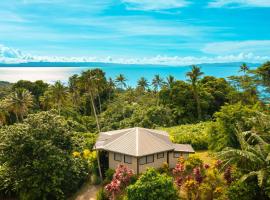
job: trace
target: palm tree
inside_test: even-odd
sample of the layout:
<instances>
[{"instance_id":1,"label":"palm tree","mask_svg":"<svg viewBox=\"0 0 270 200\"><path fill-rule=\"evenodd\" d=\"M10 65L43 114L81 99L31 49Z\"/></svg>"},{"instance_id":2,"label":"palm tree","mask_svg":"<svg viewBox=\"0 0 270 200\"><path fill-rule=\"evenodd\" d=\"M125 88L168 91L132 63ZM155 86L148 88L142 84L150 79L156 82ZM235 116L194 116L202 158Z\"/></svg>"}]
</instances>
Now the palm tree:
<instances>
[{"instance_id":1,"label":"palm tree","mask_svg":"<svg viewBox=\"0 0 270 200\"><path fill-rule=\"evenodd\" d=\"M54 85L53 85L49 88L51 96L51 97L55 105L57 106L58 111L59 115L62 107L67 101L69 93L68 92L68 88L63 85L60 81L56 81Z\"/></svg>"},{"instance_id":2,"label":"palm tree","mask_svg":"<svg viewBox=\"0 0 270 200\"><path fill-rule=\"evenodd\" d=\"M243 132L238 131L237 136L241 149L227 148L222 151L218 155L224 162L224 168L231 165L236 165L239 170L241 170L244 175L241 177L240 181L244 182L245 181L252 177L256 177L258 186L261 188L261 195L264 196L265 187L270 187L269 182L266 181L270 179L270 150L269 146L270 144L265 141L261 136L251 131Z\"/></svg>"},{"instance_id":3,"label":"palm tree","mask_svg":"<svg viewBox=\"0 0 270 200\"><path fill-rule=\"evenodd\" d=\"M171 75L169 75L166 79L166 83L167 87L171 89L173 85L175 82L175 78Z\"/></svg>"},{"instance_id":4,"label":"palm tree","mask_svg":"<svg viewBox=\"0 0 270 200\"><path fill-rule=\"evenodd\" d=\"M107 86L109 94L109 101L110 101L113 90L114 92L115 87L115 83L112 78L109 78L108 83L107 81Z\"/></svg>"},{"instance_id":5,"label":"palm tree","mask_svg":"<svg viewBox=\"0 0 270 200\"><path fill-rule=\"evenodd\" d=\"M97 84L96 83L97 79L96 74L92 73L94 72L90 70L86 71L84 71L81 76L81 83L88 95L89 95L93 110L94 116L95 117L97 126L98 132L100 132L100 127L95 105L94 100L98 92Z\"/></svg>"},{"instance_id":6,"label":"palm tree","mask_svg":"<svg viewBox=\"0 0 270 200\"><path fill-rule=\"evenodd\" d=\"M239 73L240 72L244 72L245 75L246 73L249 69L249 68L246 63L243 63L240 67Z\"/></svg>"},{"instance_id":7,"label":"palm tree","mask_svg":"<svg viewBox=\"0 0 270 200\"><path fill-rule=\"evenodd\" d=\"M142 77L138 80L137 84L139 89L143 89L141 90L144 91L149 87L149 83L148 83L147 79L146 79L143 77Z\"/></svg>"},{"instance_id":8,"label":"palm tree","mask_svg":"<svg viewBox=\"0 0 270 200\"><path fill-rule=\"evenodd\" d=\"M115 82L116 82L118 86L120 86L121 89L126 88L127 84L126 86L126 82L127 80L123 74L119 74L121 75L117 76Z\"/></svg>"},{"instance_id":9,"label":"palm tree","mask_svg":"<svg viewBox=\"0 0 270 200\"><path fill-rule=\"evenodd\" d=\"M33 106L33 97L31 93L27 90L22 88L18 88L4 99L4 105L6 108L8 110L14 113L16 117L16 121L19 122L20 120L22 121L24 116L27 115L29 108Z\"/></svg>"},{"instance_id":10,"label":"palm tree","mask_svg":"<svg viewBox=\"0 0 270 200\"><path fill-rule=\"evenodd\" d=\"M200 78L203 74L203 72L201 72L199 67L194 65L191 68L191 72L187 72L186 76L190 77L189 78L189 80L187 81L191 82L193 92L195 101L196 101L197 107L197 111L198 119L201 120L201 111L200 98L198 94L198 90L197 85Z\"/></svg>"},{"instance_id":11,"label":"palm tree","mask_svg":"<svg viewBox=\"0 0 270 200\"><path fill-rule=\"evenodd\" d=\"M152 81L152 84L154 88L155 93L156 92L163 86L164 82L163 80L159 75L155 75Z\"/></svg>"},{"instance_id":12,"label":"palm tree","mask_svg":"<svg viewBox=\"0 0 270 200\"><path fill-rule=\"evenodd\" d=\"M76 74L72 76L69 79L69 92L70 92L73 105L76 108L78 108L80 101L80 95L79 80L79 76Z\"/></svg>"}]
</instances>

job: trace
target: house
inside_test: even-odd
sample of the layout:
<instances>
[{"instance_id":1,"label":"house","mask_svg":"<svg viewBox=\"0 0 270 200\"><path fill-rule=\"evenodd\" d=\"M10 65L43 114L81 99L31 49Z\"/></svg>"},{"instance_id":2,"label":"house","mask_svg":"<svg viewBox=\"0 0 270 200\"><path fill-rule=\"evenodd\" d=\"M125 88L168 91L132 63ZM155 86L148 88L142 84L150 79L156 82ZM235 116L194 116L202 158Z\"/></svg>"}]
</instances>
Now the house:
<instances>
[{"instance_id":1,"label":"house","mask_svg":"<svg viewBox=\"0 0 270 200\"><path fill-rule=\"evenodd\" d=\"M99 137L95 145L95 149L99 152L105 152L106 156L108 160L108 167L114 169L120 164L124 164L138 174L144 172L147 168L151 167L158 168L162 167L164 162L168 163L170 168L175 167L178 158L182 156L187 158L190 153L195 153L191 145L187 144L175 144L171 142L169 138L168 133L164 131L135 127L136 128L131 128L113 131L105 132L100 133Z\"/></svg>"}]
</instances>

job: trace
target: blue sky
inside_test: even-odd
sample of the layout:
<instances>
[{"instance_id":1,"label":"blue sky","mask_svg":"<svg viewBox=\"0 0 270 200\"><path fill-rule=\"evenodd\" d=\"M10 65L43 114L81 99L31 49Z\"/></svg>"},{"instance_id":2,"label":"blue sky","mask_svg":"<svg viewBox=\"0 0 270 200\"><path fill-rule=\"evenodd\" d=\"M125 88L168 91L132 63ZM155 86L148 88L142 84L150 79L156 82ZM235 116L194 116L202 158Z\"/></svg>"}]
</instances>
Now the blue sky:
<instances>
[{"instance_id":1,"label":"blue sky","mask_svg":"<svg viewBox=\"0 0 270 200\"><path fill-rule=\"evenodd\" d=\"M19 62L37 60L66 61L97 61L127 63L145 63L178 65L185 64L193 64L205 62L230 62L237 61L262 62L270 59L270 0L75 0L11 0L0 2L0 62Z\"/></svg>"}]
</instances>

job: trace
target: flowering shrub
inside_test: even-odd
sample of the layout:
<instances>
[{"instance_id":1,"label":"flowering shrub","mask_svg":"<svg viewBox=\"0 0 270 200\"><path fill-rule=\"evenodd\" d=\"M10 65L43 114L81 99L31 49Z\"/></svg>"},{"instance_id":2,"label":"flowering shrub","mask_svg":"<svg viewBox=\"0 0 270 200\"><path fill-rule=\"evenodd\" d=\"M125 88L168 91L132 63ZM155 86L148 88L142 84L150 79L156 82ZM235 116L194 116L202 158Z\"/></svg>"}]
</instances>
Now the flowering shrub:
<instances>
[{"instance_id":1,"label":"flowering shrub","mask_svg":"<svg viewBox=\"0 0 270 200\"><path fill-rule=\"evenodd\" d=\"M120 193L122 188L128 185L128 182L129 184L132 177L133 176L134 176L133 170L130 169L124 165L120 164L115 171L113 178L111 182L105 186L105 189L109 194L110 199L115 200L117 194Z\"/></svg>"},{"instance_id":2,"label":"flowering shrub","mask_svg":"<svg viewBox=\"0 0 270 200\"><path fill-rule=\"evenodd\" d=\"M217 199L221 197L224 193L223 191L223 187L226 186L224 179L226 180L227 183L231 181L231 168L228 168L225 172L222 180L222 174L220 174L218 169L221 167L221 161L216 161L212 168L209 164L203 163L200 159L192 157L194 158L188 158L188 160L179 159L179 160L175 167L172 171L174 178L174 182L181 192L179 194L184 194L186 199Z\"/></svg>"}]
</instances>

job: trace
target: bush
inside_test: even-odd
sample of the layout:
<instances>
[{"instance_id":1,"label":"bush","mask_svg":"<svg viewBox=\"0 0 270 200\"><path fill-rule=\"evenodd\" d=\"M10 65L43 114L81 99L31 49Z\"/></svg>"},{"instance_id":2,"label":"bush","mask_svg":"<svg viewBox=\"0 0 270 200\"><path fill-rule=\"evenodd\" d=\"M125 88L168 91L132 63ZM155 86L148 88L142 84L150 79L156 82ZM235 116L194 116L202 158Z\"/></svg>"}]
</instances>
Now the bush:
<instances>
[{"instance_id":1,"label":"bush","mask_svg":"<svg viewBox=\"0 0 270 200\"><path fill-rule=\"evenodd\" d=\"M204 150L208 149L208 143L209 137L208 132L208 128L212 122L201 122L201 123L185 125L182 125L169 128L164 128L164 130L168 132L172 141L175 143L187 144L191 144L194 149L197 150Z\"/></svg>"},{"instance_id":2,"label":"bush","mask_svg":"<svg viewBox=\"0 0 270 200\"><path fill-rule=\"evenodd\" d=\"M240 200L238 199L251 200L258 199L260 195L259 193L260 189L259 189L257 184L256 181L252 181L246 182L236 181L231 184L227 191L228 198L231 200Z\"/></svg>"},{"instance_id":3,"label":"bush","mask_svg":"<svg viewBox=\"0 0 270 200\"><path fill-rule=\"evenodd\" d=\"M53 111L41 112L37 114L29 115L28 117L23 123L5 127L0 130L1 139L0 144L0 165L5 164L6 168L5 173L7 173L10 180L13 180L14 184L14 189L20 198L21 199L63 199L69 194L77 190L86 178L88 173L88 166L86 160L79 157L73 157L72 154L73 148L72 139L73 129L69 126L67 122L63 117L59 116Z\"/></svg>"},{"instance_id":4,"label":"bush","mask_svg":"<svg viewBox=\"0 0 270 200\"><path fill-rule=\"evenodd\" d=\"M219 151L227 147L239 148L239 143L236 134L237 128L241 128L242 131L247 131L251 129L251 125L247 123L249 118L256 116L256 112L258 111L258 108L249 106L242 105L241 102L233 105L226 105L222 107L220 111L215 113L214 117L215 117L216 122L212 123L208 130L209 134L209 148L215 151Z\"/></svg>"},{"instance_id":5,"label":"bush","mask_svg":"<svg viewBox=\"0 0 270 200\"><path fill-rule=\"evenodd\" d=\"M103 187L99 189L96 196L96 200L108 200L109 198L107 196L105 191Z\"/></svg>"},{"instance_id":6,"label":"bush","mask_svg":"<svg viewBox=\"0 0 270 200\"><path fill-rule=\"evenodd\" d=\"M95 173L91 175L91 183L94 185L99 185L101 182L101 180Z\"/></svg>"},{"instance_id":7,"label":"bush","mask_svg":"<svg viewBox=\"0 0 270 200\"><path fill-rule=\"evenodd\" d=\"M191 171L193 169L197 167L201 167L203 166L203 162L200 158L193 156L191 157L190 157L185 161L186 169L187 171Z\"/></svg>"},{"instance_id":8,"label":"bush","mask_svg":"<svg viewBox=\"0 0 270 200\"><path fill-rule=\"evenodd\" d=\"M158 173L155 169L151 168L149 168L136 182L136 183L127 187L127 196L129 200L155 200L159 199L170 200L174 200L179 199L177 190L174 185L173 180L172 178L166 175L162 174L162 175Z\"/></svg>"},{"instance_id":9,"label":"bush","mask_svg":"<svg viewBox=\"0 0 270 200\"><path fill-rule=\"evenodd\" d=\"M113 174L114 176L115 170L114 169L110 169L110 168L106 170L105 175L105 182L110 182L113 178Z\"/></svg>"}]
</instances>

